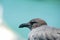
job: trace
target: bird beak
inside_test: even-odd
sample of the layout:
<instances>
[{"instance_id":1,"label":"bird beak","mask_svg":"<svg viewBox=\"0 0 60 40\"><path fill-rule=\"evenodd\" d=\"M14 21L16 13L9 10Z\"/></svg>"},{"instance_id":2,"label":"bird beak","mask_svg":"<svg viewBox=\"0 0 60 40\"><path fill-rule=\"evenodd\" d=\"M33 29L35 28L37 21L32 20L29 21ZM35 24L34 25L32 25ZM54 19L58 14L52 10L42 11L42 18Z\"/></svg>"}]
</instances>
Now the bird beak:
<instances>
[{"instance_id":1,"label":"bird beak","mask_svg":"<svg viewBox=\"0 0 60 40\"><path fill-rule=\"evenodd\" d=\"M28 27L31 25L28 23L24 23L20 25L19 28Z\"/></svg>"}]
</instances>

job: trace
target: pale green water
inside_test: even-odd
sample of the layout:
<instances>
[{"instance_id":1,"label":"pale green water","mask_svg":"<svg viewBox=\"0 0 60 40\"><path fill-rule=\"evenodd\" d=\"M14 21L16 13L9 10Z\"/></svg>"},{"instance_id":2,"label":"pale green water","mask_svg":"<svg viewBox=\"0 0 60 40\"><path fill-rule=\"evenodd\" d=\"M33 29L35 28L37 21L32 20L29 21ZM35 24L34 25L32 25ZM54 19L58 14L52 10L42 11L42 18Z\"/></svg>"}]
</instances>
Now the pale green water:
<instances>
[{"instance_id":1,"label":"pale green water","mask_svg":"<svg viewBox=\"0 0 60 40\"><path fill-rule=\"evenodd\" d=\"M12 29L18 33L20 35L27 40L28 36L28 34L30 31L30 30L26 28L20 29L17 27L22 23L23 23L27 22L33 18L41 18L45 20L48 24L48 25L53 26L59 28L60 28L60 1L56 0L58 1L54 0L56 1L52 0L53 1L49 0L8 0L10 1L6 0L3 0L2 4L3 2L4 12L4 18L6 22L10 27Z\"/></svg>"}]
</instances>

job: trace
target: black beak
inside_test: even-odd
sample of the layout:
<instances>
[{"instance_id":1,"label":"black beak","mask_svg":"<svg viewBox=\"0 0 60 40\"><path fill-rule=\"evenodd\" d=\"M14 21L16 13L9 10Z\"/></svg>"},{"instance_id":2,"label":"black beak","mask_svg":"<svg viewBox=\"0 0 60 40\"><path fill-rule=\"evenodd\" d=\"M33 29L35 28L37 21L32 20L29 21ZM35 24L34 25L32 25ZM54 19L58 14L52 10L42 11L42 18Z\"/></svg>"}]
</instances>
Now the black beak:
<instances>
[{"instance_id":1,"label":"black beak","mask_svg":"<svg viewBox=\"0 0 60 40\"><path fill-rule=\"evenodd\" d=\"M19 28L28 27L31 25L28 23L24 23L20 25Z\"/></svg>"}]
</instances>

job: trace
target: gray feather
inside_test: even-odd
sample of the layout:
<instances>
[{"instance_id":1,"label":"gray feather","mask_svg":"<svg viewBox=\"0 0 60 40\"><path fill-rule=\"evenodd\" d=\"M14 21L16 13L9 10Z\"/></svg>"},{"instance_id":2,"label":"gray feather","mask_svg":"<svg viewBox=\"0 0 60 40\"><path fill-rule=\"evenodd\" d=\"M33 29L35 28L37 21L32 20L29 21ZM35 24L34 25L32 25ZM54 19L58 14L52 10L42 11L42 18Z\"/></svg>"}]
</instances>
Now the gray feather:
<instances>
[{"instance_id":1,"label":"gray feather","mask_svg":"<svg viewBox=\"0 0 60 40\"><path fill-rule=\"evenodd\" d=\"M60 40L60 29L55 29L57 28L50 27L46 25L45 25L38 27L34 29L33 28L29 35L29 39L32 40Z\"/></svg>"}]
</instances>

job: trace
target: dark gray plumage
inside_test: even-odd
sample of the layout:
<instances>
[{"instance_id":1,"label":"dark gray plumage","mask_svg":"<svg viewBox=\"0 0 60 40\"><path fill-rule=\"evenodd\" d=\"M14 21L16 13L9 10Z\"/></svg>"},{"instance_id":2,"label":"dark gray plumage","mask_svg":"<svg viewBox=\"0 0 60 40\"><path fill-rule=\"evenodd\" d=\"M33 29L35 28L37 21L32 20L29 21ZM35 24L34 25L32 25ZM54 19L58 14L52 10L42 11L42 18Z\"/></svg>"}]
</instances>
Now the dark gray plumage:
<instances>
[{"instance_id":1,"label":"dark gray plumage","mask_svg":"<svg viewBox=\"0 0 60 40\"><path fill-rule=\"evenodd\" d=\"M30 29L32 31L29 33L29 37L28 40L60 40L60 29L55 28L48 26L46 22L43 20L39 18L34 18L36 19L33 19L27 23L22 24L18 27L21 28L26 27Z\"/></svg>"}]
</instances>

